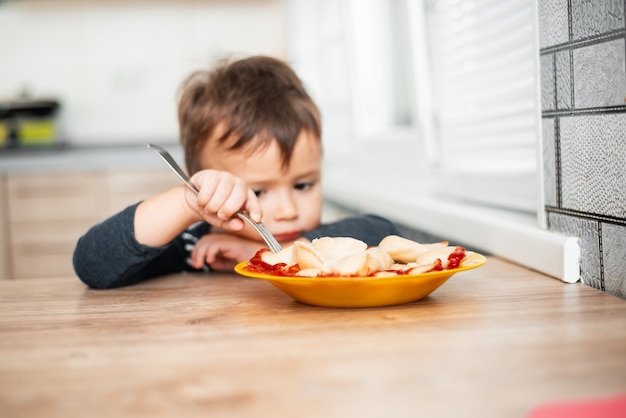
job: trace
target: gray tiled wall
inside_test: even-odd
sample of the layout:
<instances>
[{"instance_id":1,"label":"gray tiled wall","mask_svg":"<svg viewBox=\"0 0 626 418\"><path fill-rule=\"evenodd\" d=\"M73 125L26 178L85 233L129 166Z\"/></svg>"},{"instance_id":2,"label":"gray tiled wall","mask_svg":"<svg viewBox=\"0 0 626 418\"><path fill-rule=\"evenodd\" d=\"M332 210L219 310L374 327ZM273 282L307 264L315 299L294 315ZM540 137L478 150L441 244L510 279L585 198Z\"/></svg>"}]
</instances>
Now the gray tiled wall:
<instances>
[{"instance_id":1,"label":"gray tiled wall","mask_svg":"<svg viewBox=\"0 0 626 418\"><path fill-rule=\"evenodd\" d=\"M544 192L548 228L579 237L582 249L581 276L583 283L626 299L626 13L626 0L538 0L540 55Z\"/></svg>"}]
</instances>

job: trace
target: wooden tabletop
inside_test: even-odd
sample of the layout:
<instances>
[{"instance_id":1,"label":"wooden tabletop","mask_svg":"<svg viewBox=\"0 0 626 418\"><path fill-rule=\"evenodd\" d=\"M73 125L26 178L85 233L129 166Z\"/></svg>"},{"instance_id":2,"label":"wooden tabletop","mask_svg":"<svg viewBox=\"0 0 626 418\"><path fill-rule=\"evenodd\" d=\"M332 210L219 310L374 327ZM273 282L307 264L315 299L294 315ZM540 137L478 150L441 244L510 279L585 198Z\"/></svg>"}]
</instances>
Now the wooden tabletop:
<instances>
[{"instance_id":1,"label":"wooden tabletop","mask_svg":"<svg viewBox=\"0 0 626 418\"><path fill-rule=\"evenodd\" d=\"M340 309L314 307L295 302L267 282L228 274L168 276L121 289L101 291L87 289L77 278L0 281L0 417L153 417L164 416L189 417L525 417L538 405L556 401L619 395L626 392L626 301L580 284L566 284L496 258L491 258L483 268L457 274L426 299L405 305L380 308Z\"/></svg>"}]
</instances>

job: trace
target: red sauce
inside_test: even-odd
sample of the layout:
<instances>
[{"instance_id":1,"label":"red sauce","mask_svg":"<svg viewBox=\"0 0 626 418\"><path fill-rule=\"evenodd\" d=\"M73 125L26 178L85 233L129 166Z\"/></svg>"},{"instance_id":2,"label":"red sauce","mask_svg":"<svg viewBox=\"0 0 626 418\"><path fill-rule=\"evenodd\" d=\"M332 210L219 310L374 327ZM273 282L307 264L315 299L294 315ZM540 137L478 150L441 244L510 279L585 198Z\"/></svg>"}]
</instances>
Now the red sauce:
<instances>
[{"instance_id":1,"label":"red sauce","mask_svg":"<svg viewBox=\"0 0 626 418\"><path fill-rule=\"evenodd\" d=\"M457 246L453 252L449 255L448 260L448 264L446 268L446 269L450 270L451 269L455 269L459 267L461 262L465 257L466 256L466 252L464 248L460 246Z\"/></svg>"},{"instance_id":2,"label":"red sauce","mask_svg":"<svg viewBox=\"0 0 626 418\"><path fill-rule=\"evenodd\" d=\"M444 270L443 264L442 263L440 259L436 259L434 263L434 266L429 270L426 272L440 271Z\"/></svg>"},{"instance_id":3,"label":"red sauce","mask_svg":"<svg viewBox=\"0 0 626 418\"><path fill-rule=\"evenodd\" d=\"M291 266L284 263L279 263L272 265L267 263L262 260L262 254L269 250L265 248L262 248L252 257L244 268L244 270L248 271L277 276L295 276L300 271L300 267L296 264Z\"/></svg>"},{"instance_id":4,"label":"red sauce","mask_svg":"<svg viewBox=\"0 0 626 418\"><path fill-rule=\"evenodd\" d=\"M298 264L292 265L288 265L284 263L279 263L272 265L267 263L262 260L262 255L269 249L263 248L258 251L249 261L243 270L276 276L295 276L301 270ZM440 271L454 269L458 268L461 262L466 257L466 252L463 247L457 246L454 250L448 257L446 269L438 258L435 262L435 265L426 272ZM397 275L407 274L411 269L403 271L397 271ZM335 275L323 275L323 277L332 277Z\"/></svg>"}]
</instances>

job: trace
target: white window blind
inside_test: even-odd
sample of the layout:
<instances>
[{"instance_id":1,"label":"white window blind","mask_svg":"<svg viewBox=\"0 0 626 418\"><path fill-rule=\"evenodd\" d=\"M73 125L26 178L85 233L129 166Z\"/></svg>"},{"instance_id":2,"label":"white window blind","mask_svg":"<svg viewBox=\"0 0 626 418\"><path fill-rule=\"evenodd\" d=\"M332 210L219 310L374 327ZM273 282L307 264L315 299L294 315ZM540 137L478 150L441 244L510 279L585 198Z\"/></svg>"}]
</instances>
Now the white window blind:
<instances>
[{"instance_id":1,"label":"white window blind","mask_svg":"<svg viewBox=\"0 0 626 418\"><path fill-rule=\"evenodd\" d=\"M432 72L433 105L436 113L439 153L438 169L439 188L444 194L517 210L535 211L537 207L537 151L538 125L537 48L533 0L435 0L428 3L427 16L429 29Z\"/></svg>"},{"instance_id":2,"label":"white window blind","mask_svg":"<svg viewBox=\"0 0 626 418\"><path fill-rule=\"evenodd\" d=\"M538 50L535 31L535 7L531 0L291 0L286 3L289 25L290 57L322 109L327 154L326 159L339 176L349 172L354 182L367 180L368 186L388 188L398 184L403 194L408 189L444 197L529 213L537 211L537 144L539 120L537 72Z\"/></svg>"}]
</instances>

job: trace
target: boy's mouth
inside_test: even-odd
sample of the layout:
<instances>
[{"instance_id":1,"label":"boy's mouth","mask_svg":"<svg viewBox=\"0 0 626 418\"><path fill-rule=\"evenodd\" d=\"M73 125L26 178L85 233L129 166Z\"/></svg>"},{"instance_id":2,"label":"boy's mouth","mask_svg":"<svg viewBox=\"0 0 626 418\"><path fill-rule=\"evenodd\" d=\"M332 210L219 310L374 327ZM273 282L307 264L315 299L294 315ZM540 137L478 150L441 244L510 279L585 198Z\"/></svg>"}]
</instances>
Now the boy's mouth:
<instances>
[{"instance_id":1,"label":"boy's mouth","mask_svg":"<svg viewBox=\"0 0 626 418\"><path fill-rule=\"evenodd\" d=\"M292 241L300 237L302 235L298 232L286 232L288 233L274 234L274 236L277 241L281 242Z\"/></svg>"}]
</instances>

